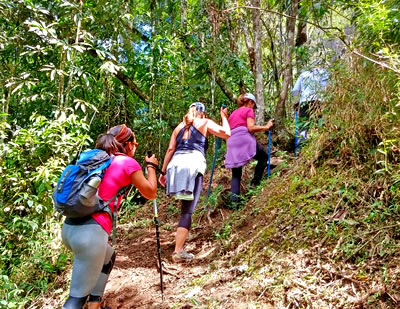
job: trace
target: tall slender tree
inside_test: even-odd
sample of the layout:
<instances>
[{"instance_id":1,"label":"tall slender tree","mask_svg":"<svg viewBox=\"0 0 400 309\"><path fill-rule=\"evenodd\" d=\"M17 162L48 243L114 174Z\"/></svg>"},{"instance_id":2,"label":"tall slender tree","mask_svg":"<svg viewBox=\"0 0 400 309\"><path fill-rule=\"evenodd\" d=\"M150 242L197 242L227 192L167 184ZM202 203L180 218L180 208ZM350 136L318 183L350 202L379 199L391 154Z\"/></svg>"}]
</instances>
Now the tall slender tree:
<instances>
[{"instance_id":1,"label":"tall slender tree","mask_svg":"<svg viewBox=\"0 0 400 309\"><path fill-rule=\"evenodd\" d=\"M286 104L288 96L289 89L292 83L292 59L294 50L295 42L295 33L296 19L298 7L299 0L291 0L291 2L289 10L289 14L286 19L286 49L284 66L283 81L282 86L279 97L278 103L276 107L275 113L275 117L277 121L278 128L283 128L283 121L285 117L285 112Z\"/></svg>"},{"instance_id":2,"label":"tall slender tree","mask_svg":"<svg viewBox=\"0 0 400 309\"><path fill-rule=\"evenodd\" d=\"M265 109L264 94L263 67L262 69L262 37L260 12L261 4L261 0L252 0L252 4L254 8L252 11L252 15L254 36L254 73L256 100L257 100L256 123L260 125L264 124L264 113Z\"/></svg>"}]
</instances>

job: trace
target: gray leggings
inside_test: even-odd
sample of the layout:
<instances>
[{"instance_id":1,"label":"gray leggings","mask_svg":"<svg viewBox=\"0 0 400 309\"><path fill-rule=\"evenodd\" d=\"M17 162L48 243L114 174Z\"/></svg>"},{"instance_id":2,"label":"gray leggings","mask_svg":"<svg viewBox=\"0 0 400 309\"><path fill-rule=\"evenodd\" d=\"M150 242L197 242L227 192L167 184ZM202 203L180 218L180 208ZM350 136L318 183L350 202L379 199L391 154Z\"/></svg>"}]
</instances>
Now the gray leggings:
<instances>
[{"instance_id":1,"label":"gray leggings","mask_svg":"<svg viewBox=\"0 0 400 309\"><path fill-rule=\"evenodd\" d=\"M70 291L70 296L80 298L90 295L102 297L104 293L106 283L115 257L113 248L108 243L108 235L99 224L74 225L64 224L62 228L62 239L67 248L74 253L74 258L72 276Z\"/></svg>"}]
</instances>

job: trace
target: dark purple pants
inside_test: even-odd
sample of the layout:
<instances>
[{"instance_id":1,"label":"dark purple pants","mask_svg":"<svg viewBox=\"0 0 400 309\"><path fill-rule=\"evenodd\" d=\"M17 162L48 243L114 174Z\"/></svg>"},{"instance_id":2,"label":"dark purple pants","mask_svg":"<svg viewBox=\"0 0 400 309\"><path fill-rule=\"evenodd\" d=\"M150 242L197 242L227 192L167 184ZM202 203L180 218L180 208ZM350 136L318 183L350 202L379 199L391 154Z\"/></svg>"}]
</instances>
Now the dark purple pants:
<instances>
[{"instance_id":1,"label":"dark purple pants","mask_svg":"<svg viewBox=\"0 0 400 309\"><path fill-rule=\"evenodd\" d=\"M201 191L202 191L203 175L199 174L196 178L193 192L194 198L192 201L188 201L182 200L181 203L181 217L179 222L178 227L182 227L188 229L189 231L191 226L192 220L192 215L199 199Z\"/></svg>"}]
</instances>

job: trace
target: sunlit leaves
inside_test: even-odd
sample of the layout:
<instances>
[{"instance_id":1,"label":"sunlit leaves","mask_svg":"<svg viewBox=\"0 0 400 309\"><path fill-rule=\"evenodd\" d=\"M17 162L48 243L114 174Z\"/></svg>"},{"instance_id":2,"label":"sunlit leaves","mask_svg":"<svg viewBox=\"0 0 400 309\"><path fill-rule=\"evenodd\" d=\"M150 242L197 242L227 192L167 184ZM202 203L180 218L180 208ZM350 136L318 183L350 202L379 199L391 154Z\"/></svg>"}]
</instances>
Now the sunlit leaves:
<instances>
[{"instance_id":1,"label":"sunlit leaves","mask_svg":"<svg viewBox=\"0 0 400 309\"><path fill-rule=\"evenodd\" d=\"M361 1L357 1L351 2L343 1L345 6L352 8L354 15L353 19L362 40L367 40L371 44L365 46L375 51L383 47L387 47L397 43L397 49L400 43L400 3L396 0L379 1L363 0Z\"/></svg>"},{"instance_id":2,"label":"sunlit leaves","mask_svg":"<svg viewBox=\"0 0 400 309\"><path fill-rule=\"evenodd\" d=\"M42 21L38 21L32 20L34 21L26 21L25 23L29 28L28 32L29 31L36 33L37 35L42 37L45 38L49 37L53 38L57 38L55 27L58 23L52 23L48 25L47 25Z\"/></svg>"},{"instance_id":3,"label":"sunlit leaves","mask_svg":"<svg viewBox=\"0 0 400 309\"><path fill-rule=\"evenodd\" d=\"M100 70L101 72L105 72L111 74L117 74L119 70L126 71L126 69L122 66L116 64L110 61L106 61L100 66Z\"/></svg>"},{"instance_id":4,"label":"sunlit leaves","mask_svg":"<svg viewBox=\"0 0 400 309\"><path fill-rule=\"evenodd\" d=\"M95 105L80 99L74 99L75 106L75 110L78 110L79 108L85 113L86 113L86 109L87 107L93 110L93 111L98 112L98 111Z\"/></svg>"}]
</instances>

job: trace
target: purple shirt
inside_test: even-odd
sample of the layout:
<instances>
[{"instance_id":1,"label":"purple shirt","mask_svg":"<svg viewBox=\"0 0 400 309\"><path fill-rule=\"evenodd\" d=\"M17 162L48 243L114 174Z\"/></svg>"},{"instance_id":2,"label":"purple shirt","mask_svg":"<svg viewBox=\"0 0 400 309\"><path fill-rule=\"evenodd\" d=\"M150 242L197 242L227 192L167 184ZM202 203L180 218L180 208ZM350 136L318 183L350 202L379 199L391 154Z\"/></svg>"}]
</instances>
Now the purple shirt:
<instances>
[{"instance_id":1,"label":"purple shirt","mask_svg":"<svg viewBox=\"0 0 400 309\"><path fill-rule=\"evenodd\" d=\"M246 165L249 161L253 159L256 153L256 148L257 143L255 137L249 132L247 127L240 126L230 131L232 132L231 137L228 138L227 143L227 152L225 156L225 168L237 168Z\"/></svg>"},{"instance_id":2,"label":"purple shirt","mask_svg":"<svg viewBox=\"0 0 400 309\"><path fill-rule=\"evenodd\" d=\"M234 111L233 111L228 120L231 130L232 130L240 126L246 126L247 128L247 118L251 118L253 119L255 118L254 111L252 108L242 106Z\"/></svg>"},{"instance_id":3,"label":"purple shirt","mask_svg":"<svg viewBox=\"0 0 400 309\"><path fill-rule=\"evenodd\" d=\"M248 131L247 124L247 119L250 118L254 119L255 118L253 109L248 107L240 107L233 112L230 116L228 120L230 126L232 131L231 136L227 141L227 152L225 158L225 168L237 168L246 165L249 161L253 159L256 153L256 145L257 143L255 137Z\"/></svg>"}]
</instances>

